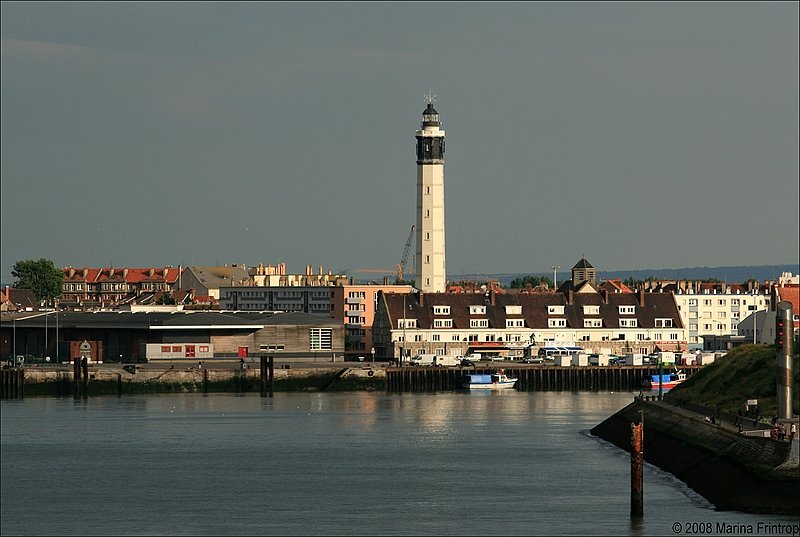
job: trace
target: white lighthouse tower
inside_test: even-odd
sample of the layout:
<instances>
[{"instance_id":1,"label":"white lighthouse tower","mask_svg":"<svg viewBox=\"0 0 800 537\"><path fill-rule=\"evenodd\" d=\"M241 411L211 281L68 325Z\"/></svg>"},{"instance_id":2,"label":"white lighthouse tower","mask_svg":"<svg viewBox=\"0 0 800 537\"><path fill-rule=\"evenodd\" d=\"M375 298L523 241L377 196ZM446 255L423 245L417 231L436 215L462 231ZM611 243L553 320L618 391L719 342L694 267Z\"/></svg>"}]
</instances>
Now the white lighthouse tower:
<instances>
[{"instance_id":1,"label":"white lighthouse tower","mask_svg":"<svg viewBox=\"0 0 800 537\"><path fill-rule=\"evenodd\" d=\"M415 286L423 292L444 292L446 288L445 237L444 153L445 149L445 131L440 128L439 113L432 107L436 97L429 94L426 98L428 104L424 111L420 129L416 131L417 183L416 261L415 265L416 279Z\"/></svg>"}]
</instances>

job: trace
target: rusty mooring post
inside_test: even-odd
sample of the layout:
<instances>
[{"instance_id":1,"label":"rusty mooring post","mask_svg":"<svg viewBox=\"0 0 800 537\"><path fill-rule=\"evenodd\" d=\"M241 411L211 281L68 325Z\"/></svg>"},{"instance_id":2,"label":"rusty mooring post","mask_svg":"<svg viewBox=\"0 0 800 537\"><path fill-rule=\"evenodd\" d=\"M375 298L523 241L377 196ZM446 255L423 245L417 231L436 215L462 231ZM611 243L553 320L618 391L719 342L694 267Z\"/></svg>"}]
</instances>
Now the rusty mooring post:
<instances>
[{"instance_id":1,"label":"rusty mooring post","mask_svg":"<svg viewBox=\"0 0 800 537\"><path fill-rule=\"evenodd\" d=\"M631 518L643 518L643 423L631 423L631 429L632 433L631 440L631 510L630 514Z\"/></svg>"}]
</instances>

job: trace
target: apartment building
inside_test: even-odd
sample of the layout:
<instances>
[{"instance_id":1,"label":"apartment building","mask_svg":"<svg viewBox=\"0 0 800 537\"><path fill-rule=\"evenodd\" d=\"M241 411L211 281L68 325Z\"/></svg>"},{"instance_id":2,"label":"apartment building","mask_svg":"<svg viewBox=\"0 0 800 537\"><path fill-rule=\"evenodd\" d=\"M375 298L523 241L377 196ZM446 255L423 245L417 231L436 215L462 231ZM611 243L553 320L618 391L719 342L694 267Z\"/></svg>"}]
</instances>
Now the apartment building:
<instances>
[{"instance_id":1,"label":"apartment building","mask_svg":"<svg viewBox=\"0 0 800 537\"><path fill-rule=\"evenodd\" d=\"M763 284L753 281L742 284L714 283L683 280L685 281L651 281L642 283L642 289L651 294L666 293L673 293L684 324L687 330L688 346L690 350L704 348L703 337L734 335L740 335L740 323L749 316L757 312L764 312L769 308L771 284Z\"/></svg>"},{"instance_id":2,"label":"apartment building","mask_svg":"<svg viewBox=\"0 0 800 537\"><path fill-rule=\"evenodd\" d=\"M100 308L114 306L128 300L147 300L159 294L170 294L175 287L180 276L180 269L168 266L161 268L150 267L146 268L79 268L67 267L63 269L64 277L62 296L59 302L61 307Z\"/></svg>"},{"instance_id":3,"label":"apartment building","mask_svg":"<svg viewBox=\"0 0 800 537\"><path fill-rule=\"evenodd\" d=\"M476 352L513 358L549 345L574 345L596 352L604 349L619 354L627 352L649 353L661 350L686 350L686 331L672 293L615 293L591 291L584 284L581 292L498 293L491 290L485 294L467 293L446 293L380 294L373 329L374 344L377 357L399 360L421 353L464 355Z\"/></svg>"}]
</instances>

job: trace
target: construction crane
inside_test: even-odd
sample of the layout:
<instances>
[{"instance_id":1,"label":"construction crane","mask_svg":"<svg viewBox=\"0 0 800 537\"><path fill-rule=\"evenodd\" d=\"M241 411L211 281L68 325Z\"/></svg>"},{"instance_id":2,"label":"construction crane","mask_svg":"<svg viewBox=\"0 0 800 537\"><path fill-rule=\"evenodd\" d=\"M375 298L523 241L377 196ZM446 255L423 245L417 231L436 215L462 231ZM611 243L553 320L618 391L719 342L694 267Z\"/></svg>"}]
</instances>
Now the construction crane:
<instances>
[{"instance_id":1,"label":"construction crane","mask_svg":"<svg viewBox=\"0 0 800 537\"><path fill-rule=\"evenodd\" d=\"M358 274L382 274L386 276L394 273L396 279L396 283L402 281L413 239L413 234L416 226L412 224L404 249L400 262L393 269L387 268L370 268L356 269L351 272Z\"/></svg>"},{"instance_id":2,"label":"construction crane","mask_svg":"<svg viewBox=\"0 0 800 537\"><path fill-rule=\"evenodd\" d=\"M397 283L400 283L403 279L405 268L412 243L415 226L416 225L412 225L405 245L402 257L397 269Z\"/></svg>"}]
</instances>

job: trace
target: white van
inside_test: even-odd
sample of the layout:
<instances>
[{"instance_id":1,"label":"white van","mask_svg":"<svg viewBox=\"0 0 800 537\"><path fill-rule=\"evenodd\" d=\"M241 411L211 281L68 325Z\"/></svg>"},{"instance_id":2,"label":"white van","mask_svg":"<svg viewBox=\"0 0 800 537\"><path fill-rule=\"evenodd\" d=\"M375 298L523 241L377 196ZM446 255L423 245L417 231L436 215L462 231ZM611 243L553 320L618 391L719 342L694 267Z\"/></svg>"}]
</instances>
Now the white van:
<instances>
[{"instance_id":1,"label":"white van","mask_svg":"<svg viewBox=\"0 0 800 537\"><path fill-rule=\"evenodd\" d=\"M445 367L456 366L460 365L461 361L461 357L454 356L448 355L435 355L434 365L440 367Z\"/></svg>"},{"instance_id":2,"label":"white van","mask_svg":"<svg viewBox=\"0 0 800 537\"><path fill-rule=\"evenodd\" d=\"M410 365L415 366L433 366L435 363L437 355L433 354L418 354L409 361Z\"/></svg>"}]
</instances>

